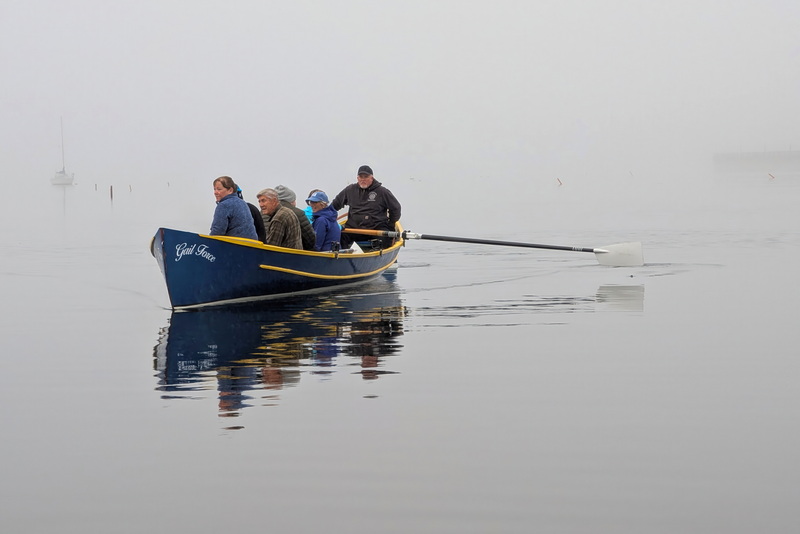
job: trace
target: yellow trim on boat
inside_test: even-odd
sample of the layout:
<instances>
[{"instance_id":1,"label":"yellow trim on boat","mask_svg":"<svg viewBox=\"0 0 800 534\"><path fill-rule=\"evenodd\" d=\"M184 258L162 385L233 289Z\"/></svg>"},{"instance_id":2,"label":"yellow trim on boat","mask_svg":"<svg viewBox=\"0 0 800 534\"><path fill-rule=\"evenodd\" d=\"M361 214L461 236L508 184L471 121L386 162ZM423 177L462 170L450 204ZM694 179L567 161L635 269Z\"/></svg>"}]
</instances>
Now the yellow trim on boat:
<instances>
[{"instance_id":1,"label":"yellow trim on boat","mask_svg":"<svg viewBox=\"0 0 800 534\"><path fill-rule=\"evenodd\" d=\"M225 242L238 245L279 252L288 252L293 254L302 255L333 257L356 257L346 253L321 252L301 250L264 244L260 241L247 238L217 235L197 234L201 237ZM399 237L394 244L388 248L382 250L359 253L357 256L363 257L380 256L397 247L404 246L404 240ZM399 222L395 225L402 234L402 228Z\"/></svg>"},{"instance_id":2,"label":"yellow trim on boat","mask_svg":"<svg viewBox=\"0 0 800 534\"><path fill-rule=\"evenodd\" d=\"M285 268L267 265L258 265L261 269L277 271L285 273L321 279L337 280L361 278L374 275L387 269L396 262L396 257L393 261L382 267L371 272L348 275L326 275L301 271Z\"/></svg>"},{"instance_id":3,"label":"yellow trim on boat","mask_svg":"<svg viewBox=\"0 0 800 534\"><path fill-rule=\"evenodd\" d=\"M361 253L355 254L339 251L339 253L310 251L299 249L295 249L264 244L250 239L221 236L213 236L198 234L201 237L227 242L233 244L264 250L294 254L321 257L338 258L371 257L384 255L395 248L403 245L403 240L399 239L395 244L388 248L376 251L365 251Z\"/></svg>"}]
</instances>

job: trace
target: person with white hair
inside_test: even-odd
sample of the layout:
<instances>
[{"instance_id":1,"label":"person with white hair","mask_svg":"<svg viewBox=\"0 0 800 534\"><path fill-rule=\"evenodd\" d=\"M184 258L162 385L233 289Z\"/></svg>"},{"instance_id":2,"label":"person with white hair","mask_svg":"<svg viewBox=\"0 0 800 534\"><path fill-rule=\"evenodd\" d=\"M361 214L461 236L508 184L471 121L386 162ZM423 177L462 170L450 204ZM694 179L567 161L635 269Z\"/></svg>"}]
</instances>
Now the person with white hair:
<instances>
[{"instance_id":1,"label":"person with white hair","mask_svg":"<svg viewBox=\"0 0 800 534\"><path fill-rule=\"evenodd\" d=\"M269 226L267 230L266 244L269 245L303 250L300 228L297 218L291 210L281 205L278 199L278 194L276 190L271 188L260 190L257 196L262 209L262 213L270 217Z\"/></svg>"}]
</instances>

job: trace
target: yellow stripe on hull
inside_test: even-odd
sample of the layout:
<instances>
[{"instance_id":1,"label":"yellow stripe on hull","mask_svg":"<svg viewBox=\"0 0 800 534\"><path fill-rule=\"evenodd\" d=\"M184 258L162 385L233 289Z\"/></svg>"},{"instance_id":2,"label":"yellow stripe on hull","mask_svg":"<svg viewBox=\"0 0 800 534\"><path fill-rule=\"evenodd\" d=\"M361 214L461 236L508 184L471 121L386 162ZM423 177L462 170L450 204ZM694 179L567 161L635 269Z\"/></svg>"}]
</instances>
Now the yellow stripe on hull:
<instances>
[{"instance_id":1,"label":"yellow stripe on hull","mask_svg":"<svg viewBox=\"0 0 800 534\"><path fill-rule=\"evenodd\" d=\"M325 275L307 272L267 265L258 265L262 269L271 270L291 274L319 279L338 280L362 278L372 276L381 272L387 269L397 261L396 260L380 268L370 272L347 275Z\"/></svg>"}]
</instances>

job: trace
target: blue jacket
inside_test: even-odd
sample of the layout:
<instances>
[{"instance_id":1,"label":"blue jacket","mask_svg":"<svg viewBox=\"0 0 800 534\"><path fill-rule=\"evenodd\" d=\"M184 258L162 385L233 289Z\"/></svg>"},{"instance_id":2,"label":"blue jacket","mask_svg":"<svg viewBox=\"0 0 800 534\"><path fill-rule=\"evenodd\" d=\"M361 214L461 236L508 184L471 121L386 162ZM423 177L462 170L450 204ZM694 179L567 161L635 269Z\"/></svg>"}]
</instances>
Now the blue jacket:
<instances>
[{"instance_id":1,"label":"blue jacket","mask_svg":"<svg viewBox=\"0 0 800 534\"><path fill-rule=\"evenodd\" d=\"M210 231L210 235L222 235L247 238L258 240L253 217L246 202L233 193L224 197L217 203Z\"/></svg>"},{"instance_id":2,"label":"blue jacket","mask_svg":"<svg viewBox=\"0 0 800 534\"><path fill-rule=\"evenodd\" d=\"M341 228L337 220L338 213L333 207L329 205L313 214L313 227L316 234L315 251L330 251L332 243L341 241Z\"/></svg>"}]
</instances>

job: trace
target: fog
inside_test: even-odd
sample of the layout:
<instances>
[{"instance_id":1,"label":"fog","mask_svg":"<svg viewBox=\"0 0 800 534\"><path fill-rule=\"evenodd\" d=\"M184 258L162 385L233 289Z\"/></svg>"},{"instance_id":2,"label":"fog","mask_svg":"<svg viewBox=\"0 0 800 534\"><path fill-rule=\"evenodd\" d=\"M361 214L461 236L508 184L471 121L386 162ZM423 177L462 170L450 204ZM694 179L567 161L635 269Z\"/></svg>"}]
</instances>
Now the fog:
<instances>
[{"instance_id":1,"label":"fog","mask_svg":"<svg viewBox=\"0 0 800 534\"><path fill-rule=\"evenodd\" d=\"M797 357L800 168L786 167L791 176L754 166L746 176L715 173L714 154L800 149L800 1L751 0L419 1L0 0L0 176L3 180L0 352L1 456L0 517L4 532L194 532L219 532L227 529L320 532L334 525L347 532L615 532L791 532L797 529L800 361ZM366 163L403 204L402 224L413 232L588 247L641 240L645 266L616 268L600 265L591 253L409 240L391 276L347 291L263 303L257 307L171 313L169 291L148 246L160 226L207 233L215 206L211 181L224 173L236 179L252 203L258 190L283 183L303 197L313 187L337 193ZM62 117L66 168L77 185L53 186L49 180L62 165Z\"/></svg>"},{"instance_id":2,"label":"fog","mask_svg":"<svg viewBox=\"0 0 800 534\"><path fill-rule=\"evenodd\" d=\"M64 122L66 165L80 186L159 192L166 184L179 188L204 217L212 212L211 180L224 173L235 177L252 201L257 190L284 182L301 195L318 186L333 194L353 180L356 168L366 162L404 204L403 220L450 229L449 221L519 203L521 218L571 195L566 203L575 218L600 200L680 198L691 201L684 188L708 181L715 152L787 150L798 148L800 57L800 3L788 1L745 2L685 1L662 3L627 1L588 2L470 1L336 2L4 1L0 4L0 64L4 78L0 103L0 172L8 185L48 180L61 165L60 117Z\"/></svg>"}]
</instances>

